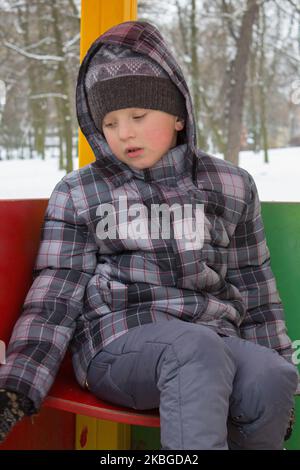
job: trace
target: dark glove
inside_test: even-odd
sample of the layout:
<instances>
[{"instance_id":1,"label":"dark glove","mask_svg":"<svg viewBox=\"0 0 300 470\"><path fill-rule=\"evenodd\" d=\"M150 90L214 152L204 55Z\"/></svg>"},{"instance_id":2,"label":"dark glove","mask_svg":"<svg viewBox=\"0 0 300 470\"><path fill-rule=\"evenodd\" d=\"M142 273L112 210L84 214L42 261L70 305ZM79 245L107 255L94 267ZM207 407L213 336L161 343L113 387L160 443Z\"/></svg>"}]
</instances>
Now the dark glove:
<instances>
[{"instance_id":1,"label":"dark glove","mask_svg":"<svg viewBox=\"0 0 300 470\"><path fill-rule=\"evenodd\" d=\"M21 420L24 416L28 416L35 413L35 409L32 400L25 396L17 392L13 392L5 389L0 389L0 443L4 441L7 436L16 423Z\"/></svg>"},{"instance_id":2,"label":"dark glove","mask_svg":"<svg viewBox=\"0 0 300 470\"><path fill-rule=\"evenodd\" d=\"M285 438L284 436L284 441L286 441L290 438L292 434L293 428L295 421L295 410L296 409L292 408L289 421L288 427L286 431Z\"/></svg>"}]
</instances>

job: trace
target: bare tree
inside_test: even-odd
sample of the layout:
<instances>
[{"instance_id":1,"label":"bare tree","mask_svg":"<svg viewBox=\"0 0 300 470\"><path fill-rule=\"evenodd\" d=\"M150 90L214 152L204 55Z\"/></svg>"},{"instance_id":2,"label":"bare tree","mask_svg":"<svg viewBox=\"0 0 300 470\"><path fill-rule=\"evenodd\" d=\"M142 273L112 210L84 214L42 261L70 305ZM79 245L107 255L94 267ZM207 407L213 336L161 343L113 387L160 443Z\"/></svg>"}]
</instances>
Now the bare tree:
<instances>
[{"instance_id":1,"label":"bare tree","mask_svg":"<svg viewBox=\"0 0 300 470\"><path fill-rule=\"evenodd\" d=\"M34 149L44 160L45 156L45 146L46 124L45 110L46 106L45 99L34 99L34 96L38 94L43 81L43 74L41 78L39 72L39 68L33 65L31 59L26 68L28 80L28 102L29 120L30 124L27 137L30 151L30 157L32 158ZM19 24L19 29L22 35L22 41L24 49L27 50L30 48L30 44L35 38L37 43L43 40L43 33L41 30L42 24L36 19L40 17L40 12L41 4L36 5L37 11L37 15L32 20L29 10L29 4L26 0L22 8L17 6L17 20ZM35 33L36 37L32 38L32 29ZM35 27L31 28L33 22L35 23Z\"/></svg>"},{"instance_id":2,"label":"bare tree","mask_svg":"<svg viewBox=\"0 0 300 470\"><path fill-rule=\"evenodd\" d=\"M290 100L293 82L299 79L300 49L300 19L299 2L294 0L171 0L164 2L157 0L138 0L138 18L153 23L161 30L184 72L189 85L194 105L198 145L205 150L223 153L226 158L238 165L238 156L241 145L241 133L245 134L243 148L265 149L265 154L270 146L287 145L291 142L296 142L300 135L298 106ZM61 166L71 170L72 137L77 135L77 124L75 108L75 89L79 63L79 0L29 1L6 0L0 7L0 79L5 83L7 99L1 112L0 133L0 150L2 158L20 156L38 155L43 156L53 134L61 136L58 145ZM23 151L29 141L32 146L29 152Z\"/></svg>"},{"instance_id":3,"label":"bare tree","mask_svg":"<svg viewBox=\"0 0 300 470\"><path fill-rule=\"evenodd\" d=\"M266 20L264 8L260 8L260 35L259 33L260 40L259 70L259 93L260 101L259 99L260 107L260 140L262 144L264 155L264 159L265 163L269 163L268 152L268 135L267 120L266 111L267 113L266 104L268 78L266 75L265 41L266 27Z\"/></svg>"},{"instance_id":4,"label":"bare tree","mask_svg":"<svg viewBox=\"0 0 300 470\"><path fill-rule=\"evenodd\" d=\"M29 143L29 155L37 154L44 158L46 138L49 145L58 145L53 138L58 135L62 136L60 167L72 171L72 136L77 130L77 124L74 99L76 79L79 63L79 0L60 0L59 4L43 0L15 2L11 0L7 0L0 17L0 50L7 53L1 54L0 77L6 83L7 97L1 122L0 146L10 139L12 145L23 150ZM10 124L14 119L14 127Z\"/></svg>"},{"instance_id":5,"label":"bare tree","mask_svg":"<svg viewBox=\"0 0 300 470\"><path fill-rule=\"evenodd\" d=\"M60 154L60 169L65 168L69 172L73 170L72 151L72 134L73 136L71 121L70 99L68 91L68 75L65 60L58 63L56 74L56 81L55 81L58 92L66 97L57 101L61 125L60 130L61 149ZM53 19L53 28L56 48L56 52L59 57L64 57L63 42L60 26L59 18L61 6L57 4L57 0L52 0L51 5L51 11Z\"/></svg>"},{"instance_id":6,"label":"bare tree","mask_svg":"<svg viewBox=\"0 0 300 470\"><path fill-rule=\"evenodd\" d=\"M253 27L256 21L259 10L259 5L258 0L247 0L247 5L242 20L241 26L237 40L237 49L235 58L232 64L232 69L229 96L228 127L227 133L228 139L225 154L225 159L237 165L241 142L244 102L245 86L247 78L247 67L252 39L252 35Z\"/></svg>"}]
</instances>

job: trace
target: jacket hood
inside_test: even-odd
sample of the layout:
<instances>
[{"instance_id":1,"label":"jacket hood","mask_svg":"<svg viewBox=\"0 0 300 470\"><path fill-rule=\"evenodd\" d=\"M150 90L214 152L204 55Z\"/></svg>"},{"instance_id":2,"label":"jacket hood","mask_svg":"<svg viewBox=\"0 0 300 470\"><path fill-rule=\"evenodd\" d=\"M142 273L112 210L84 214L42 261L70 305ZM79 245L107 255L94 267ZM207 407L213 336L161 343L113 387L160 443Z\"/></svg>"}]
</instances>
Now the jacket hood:
<instances>
[{"instance_id":1,"label":"jacket hood","mask_svg":"<svg viewBox=\"0 0 300 470\"><path fill-rule=\"evenodd\" d=\"M119 161L112 153L102 133L96 128L89 109L87 95L85 85L85 80L88 67L94 56L104 44L112 44L126 47L137 53L146 55L159 64L168 75L171 80L178 88L184 97L186 106L187 116L185 126L185 145L183 146L186 151L185 159L187 167L191 169L192 175L194 181L197 163L197 155L196 132L195 121L192 102L189 90L184 76L182 71L157 28L148 22L136 21L128 21L117 25L111 28L95 40L89 49L84 58L79 69L76 92L76 107L78 123L82 131L89 143L96 158L98 166L106 169L106 176L108 176L108 168L110 168L112 175L116 178L124 181L124 176L131 177L133 173L138 177L144 179L148 170L134 170L130 168L124 163Z\"/></svg>"}]
</instances>

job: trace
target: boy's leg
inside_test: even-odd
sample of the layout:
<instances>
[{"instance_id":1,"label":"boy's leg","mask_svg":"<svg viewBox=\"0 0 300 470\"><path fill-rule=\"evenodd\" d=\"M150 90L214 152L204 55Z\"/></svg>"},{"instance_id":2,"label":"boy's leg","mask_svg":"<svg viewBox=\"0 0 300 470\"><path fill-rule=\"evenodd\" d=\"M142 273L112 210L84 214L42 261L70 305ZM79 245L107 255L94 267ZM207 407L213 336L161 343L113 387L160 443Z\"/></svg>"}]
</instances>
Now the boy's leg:
<instances>
[{"instance_id":1,"label":"boy's leg","mask_svg":"<svg viewBox=\"0 0 300 470\"><path fill-rule=\"evenodd\" d=\"M192 324L179 320L172 320L135 328L110 344L101 351L92 362L88 374L88 386L93 393L103 399L138 409L150 409L160 406L161 430L161 441L163 449L227 449L227 421L229 402L235 370L234 362L229 349L221 338L206 326Z\"/></svg>"},{"instance_id":2,"label":"boy's leg","mask_svg":"<svg viewBox=\"0 0 300 470\"><path fill-rule=\"evenodd\" d=\"M291 410L294 405L293 395L296 389L298 378L296 368L280 356L276 351L236 337L224 337L223 339L230 349L235 359L237 370L233 385L233 391L230 401L230 410L228 424L228 441L230 449L255 449L278 450L283 449L284 436L287 429Z\"/></svg>"}]
</instances>

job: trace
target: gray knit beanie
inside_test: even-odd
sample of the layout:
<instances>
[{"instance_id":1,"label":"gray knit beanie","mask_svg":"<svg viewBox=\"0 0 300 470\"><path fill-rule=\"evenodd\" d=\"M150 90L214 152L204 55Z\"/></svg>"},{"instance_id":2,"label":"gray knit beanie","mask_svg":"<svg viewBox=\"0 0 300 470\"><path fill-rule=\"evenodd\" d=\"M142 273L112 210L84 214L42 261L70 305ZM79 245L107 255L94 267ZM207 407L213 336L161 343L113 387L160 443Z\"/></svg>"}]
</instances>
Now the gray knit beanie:
<instances>
[{"instance_id":1,"label":"gray knit beanie","mask_svg":"<svg viewBox=\"0 0 300 470\"><path fill-rule=\"evenodd\" d=\"M160 65L150 58L142 54L136 53L127 47L110 44L105 44L99 49L90 62L86 75L85 84L90 111L96 127L102 132L102 122L105 115L114 110L133 107L160 110L184 119L186 118L186 110L184 97Z\"/></svg>"}]
</instances>

